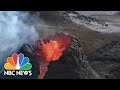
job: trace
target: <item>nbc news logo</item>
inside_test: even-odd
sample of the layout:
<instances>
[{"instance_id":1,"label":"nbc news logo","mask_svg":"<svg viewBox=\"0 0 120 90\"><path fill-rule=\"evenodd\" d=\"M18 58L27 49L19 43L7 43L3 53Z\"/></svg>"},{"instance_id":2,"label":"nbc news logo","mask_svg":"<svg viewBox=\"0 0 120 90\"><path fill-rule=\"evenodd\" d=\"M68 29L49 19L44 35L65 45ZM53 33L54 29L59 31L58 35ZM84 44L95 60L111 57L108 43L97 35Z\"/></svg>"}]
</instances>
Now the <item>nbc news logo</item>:
<instances>
[{"instance_id":1,"label":"nbc news logo","mask_svg":"<svg viewBox=\"0 0 120 90\"><path fill-rule=\"evenodd\" d=\"M6 70L5 72L4 70L4 75L14 75L12 76L19 75L32 75L32 71L30 70L32 67L32 66L29 62L29 58L27 57L23 57L25 56L21 53L17 55L15 52L12 56L13 57L8 57L7 60L7 62L4 66L4 67Z\"/></svg>"}]
</instances>

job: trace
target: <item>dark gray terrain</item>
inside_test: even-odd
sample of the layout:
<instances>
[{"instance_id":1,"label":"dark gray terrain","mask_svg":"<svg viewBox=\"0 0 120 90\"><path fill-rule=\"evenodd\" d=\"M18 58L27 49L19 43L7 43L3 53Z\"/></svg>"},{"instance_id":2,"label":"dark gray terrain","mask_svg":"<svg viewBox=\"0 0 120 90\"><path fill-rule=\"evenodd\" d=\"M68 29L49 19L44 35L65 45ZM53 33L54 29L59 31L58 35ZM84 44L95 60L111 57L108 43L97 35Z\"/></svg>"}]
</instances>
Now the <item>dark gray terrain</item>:
<instances>
[{"instance_id":1,"label":"dark gray terrain","mask_svg":"<svg viewBox=\"0 0 120 90\"><path fill-rule=\"evenodd\" d=\"M114 17L115 14L109 15L102 15L100 16L107 16L106 20L95 18L96 17L82 15L76 12L72 11L67 12L56 12L54 15L54 12L41 12L44 14L43 17L47 16L46 17L50 19L49 23L51 24L53 24L49 26L57 31L55 32L65 32L69 34L77 37L80 43L83 50L84 56L85 54L86 59L80 60L81 62L78 62L79 66L75 65L77 68L74 69L74 64L72 70L77 72L77 75L73 76L75 75L70 76L70 74L73 72L70 72L68 76L65 70L66 70L64 66L67 66L67 57L66 54L63 54L63 55L58 62L52 62L55 64L51 64L48 72L47 73L45 78L68 78L81 79L79 78L88 79L93 79L98 78L98 79L102 78L109 79L119 79L120 77L120 71L119 73L120 65L120 61L119 63L120 57L120 39L119 35L120 27L117 27L118 31L119 29L118 33L117 31L115 26L119 24L118 21L113 23L110 19L109 21L109 18ZM75 46L72 52L70 52L66 50L66 53L70 54L69 59L73 60L73 62L79 61L81 54L78 52L80 52L77 46ZM93 30L85 25L84 24L85 23L86 25L86 21L88 25L89 24L92 22L97 22L99 27L105 28L105 31L108 30L107 33L103 31L97 31ZM76 23L72 21L69 14L73 14L72 18L73 17L76 18L81 22L83 23L83 24L79 23ZM114 26L115 28L111 27L109 24L105 26L103 24L107 22L112 23L113 26L114 23ZM113 32L109 32L109 28L112 29L110 28L114 29ZM58 68L64 68L61 70L56 70L54 69L58 67ZM80 55L76 56L77 55L74 51L76 48L77 50L76 52ZM84 63L84 66L82 62L86 61L85 62L87 61L88 64ZM58 65L58 63L63 63L61 62L66 62L66 63ZM75 63L70 63L71 65L71 66ZM90 69L88 70L87 71L87 66ZM51 23L54 22L51 20L54 20L55 23ZM57 19L55 18L53 17L57 17ZM98 18L100 15L99 13ZM59 15L55 15L58 14L59 13ZM43 19L46 20L46 18ZM80 66L83 65L83 67ZM83 71L84 69L85 71L85 72ZM91 74L89 73L90 71L91 73ZM72 57L73 54L73 59ZM53 73L54 71L54 75Z\"/></svg>"},{"instance_id":2,"label":"dark gray terrain","mask_svg":"<svg viewBox=\"0 0 120 90\"><path fill-rule=\"evenodd\" d=\"M37 15L40 19L39 21L35 22L29 21L28 19L29 24L35 24L35 27L41 39L46 38L51 35L53 35L57 33L64 33L73 37L72 42L70 46L64 50L63 54L58 61L54 62L51 62L49 66L48 67L48 71L45 75L45 79L119 79L120 77L120 28L119 23L120 25L119 18L119 11L106 13L106 12L103 13L102 11L96 14L97 13L92 12L87 15L86 12L82 11L83 12L77 11L41 11L39 12L33 11L28 13L33 16ZM38 65L35 65L36 61L32 63L36 66L32 70L36 73L35 76L31 77L31 79L33 78L37 78L39 71L35 70L38 69ZM26 56L31 56L32 54L30 53ZM36 57L30 57L34 59ZM116 19L111 19L111 18L115 18ZM20 52L24 51L24 49L21 51ZM29 53L27 52L22 52L25 53ZM23 44L23 48L25 47ZM27 48L26 51L28 51Z\"/></svg>"}]
</instances>

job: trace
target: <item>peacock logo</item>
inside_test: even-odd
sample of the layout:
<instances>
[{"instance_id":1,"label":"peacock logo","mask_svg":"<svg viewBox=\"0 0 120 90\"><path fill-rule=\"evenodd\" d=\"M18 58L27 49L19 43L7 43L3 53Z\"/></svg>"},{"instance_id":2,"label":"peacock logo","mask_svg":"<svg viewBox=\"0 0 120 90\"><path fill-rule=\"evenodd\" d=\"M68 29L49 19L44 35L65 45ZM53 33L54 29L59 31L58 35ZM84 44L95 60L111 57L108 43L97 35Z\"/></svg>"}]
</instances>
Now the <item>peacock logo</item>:
<instances>
[{"instance_id":1,"label":"peacock logo","mask_svg":"<svg viewBox=\"0 0 120 90\"><path fill-rule=\"evenodd\" d=\"M18 54L15 53L11 56L13 57L8 57L7 60L7 62L4 66L5 69L8 70L29 70L33 67L32 66L29 62L29 58L28 57L24 57L24 55L22 53Z\"/></svg>"}]
</instances>

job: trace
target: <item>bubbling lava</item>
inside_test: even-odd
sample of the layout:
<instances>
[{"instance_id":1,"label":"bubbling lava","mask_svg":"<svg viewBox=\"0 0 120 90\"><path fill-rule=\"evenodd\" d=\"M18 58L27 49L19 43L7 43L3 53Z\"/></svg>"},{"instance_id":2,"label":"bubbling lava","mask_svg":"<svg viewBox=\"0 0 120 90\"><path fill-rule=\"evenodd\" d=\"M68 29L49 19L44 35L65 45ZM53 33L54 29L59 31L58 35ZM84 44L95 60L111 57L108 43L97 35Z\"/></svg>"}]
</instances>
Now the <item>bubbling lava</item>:
<instances>
[{"instance_id":1,"label":"bubbling lava","mask_svg":"<svg viewBox=\"0 0 120 90\"><path fill-rule=\"evenodd\" d=\"M42 40L37 40L35 43L36 48L34 52L34 54L38 56L39 58L40 56L39 60L40 68L39 66L40 70L40 76L39 74L38 79L43 79L45 74L48 70L48 67L47 67L51 61L55 61L59 60L59 59L62 55L63 50L65 50L71 43L71 38L69 36L65 35L58 34L56 35L55 35L46 39Z\"/></svg>"}]
</instances>

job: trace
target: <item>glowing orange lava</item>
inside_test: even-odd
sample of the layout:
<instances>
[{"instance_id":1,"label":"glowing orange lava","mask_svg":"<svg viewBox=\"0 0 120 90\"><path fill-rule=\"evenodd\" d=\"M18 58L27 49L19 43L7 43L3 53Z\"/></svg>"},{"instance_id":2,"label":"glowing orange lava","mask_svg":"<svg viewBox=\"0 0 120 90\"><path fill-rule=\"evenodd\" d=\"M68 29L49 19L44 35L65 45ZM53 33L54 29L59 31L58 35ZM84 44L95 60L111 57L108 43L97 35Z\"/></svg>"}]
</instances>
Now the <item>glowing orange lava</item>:
<instances>
[{"instance_id":1,"label":"glowing orange lava","mask_svg":"<svg viewBox=\"0 0 120 90\"><path fill-rule=\"evenodd\" d=\"M58 60L61 55L62 57L62 48L61 50L59 44L55 41L49 40L51 41L45 44L46 43L42 43L42 47L41 45L43 55L46 61L49 62L53 60L53 61Z\"/></svg>"},{"instance_id":2,"label":"glowing orange lava","mask_svg":"<svg viewBox=\"0 0 120 90\"><path fill-rule=\"evenodd\" d=\"M62 55L63 49L64 51L66 47L67 48L71 42L71 38L65 35L56 35L52 37L44 40L39 40L35 43L36 47L34 54L43 58L39 60L40 68L40 76L39 74L38 79L43 79L45 74L48 70L48 67L47 67L49 64L49 62L59 60L59 59Z\"/></svg>"}]
</instances>

